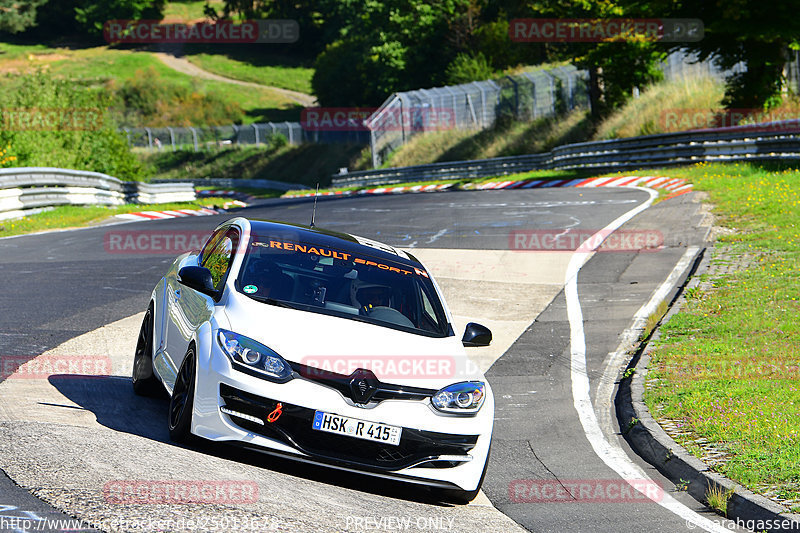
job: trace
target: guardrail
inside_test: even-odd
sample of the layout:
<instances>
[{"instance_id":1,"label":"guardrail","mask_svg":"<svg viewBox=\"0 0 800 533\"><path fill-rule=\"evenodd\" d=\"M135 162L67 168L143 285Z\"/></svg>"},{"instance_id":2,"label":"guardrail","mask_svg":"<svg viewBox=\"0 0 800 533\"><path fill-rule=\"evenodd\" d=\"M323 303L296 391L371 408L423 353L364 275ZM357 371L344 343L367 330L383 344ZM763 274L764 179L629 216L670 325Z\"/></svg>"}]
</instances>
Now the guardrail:
<instances>
[{"instance_id":1,"label":"guardrail","mask_svg":"<svg viewBox=\"0 0 800 533\"><path fill-rule=\"evenodd\" d=\"M127 203L162 203L192 201L196 199L194 187L191 183L150 184L139 182L126 182L105 174L94 172L42 167L20 167L16 168L0 169L0 219L20 217L50 207L65 205L119 205Z\"/></svg>"},{"instance_id":2,"label":"guardrail","mask_svg":"<svg viewBox=\"0 0 800 533\"><path fill-rule=\"evenodd\" d=\"M307 189L310 187L294 183L273 180L251 179L215 178L206 178L202 179L188 180L196 187L213 187L223 189L235 189L239 188L258 189L268 189L284 191L303 189ZM157 180L150 183L172 183L168 180Z\"/></svg>"},{"instance_id":3,"label":"guardrail","mask_svg":"<svg viewBox=\"0 0 800 533\"><path fill-rule=\"evenodd\" d=\"M800 159L800 120L788 121L697 131L655 135L612 140L580 143L560 146L547 153L469 161L462 161L352 172L332 176L332 185L336 187L382 185L431 180L478 178L507 175L536 170L558 169L569 170L580 169L604 171L624 170L634 168L660 167L719 161L731 162Z\"/></svg>"}]
</instances>

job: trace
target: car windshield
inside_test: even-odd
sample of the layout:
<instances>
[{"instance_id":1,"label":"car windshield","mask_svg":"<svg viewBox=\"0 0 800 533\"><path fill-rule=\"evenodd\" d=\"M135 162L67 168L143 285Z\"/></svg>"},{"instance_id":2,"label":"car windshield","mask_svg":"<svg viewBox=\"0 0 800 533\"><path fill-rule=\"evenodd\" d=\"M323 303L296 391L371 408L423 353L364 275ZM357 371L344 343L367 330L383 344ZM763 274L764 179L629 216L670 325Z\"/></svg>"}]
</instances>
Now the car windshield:
<instances>
[{"instance_id":1,"label":"car windshield","mask_svg":"<svg viewBox=\"0 0 800 533\"><path fill-rule=\"evenodd\" d=\"M427 272L406 263L333 249L309 242L288 242L262 241L254 236L250 242L236 284L237 291L264 303L356 320L428 336L444 337L451 334L443 308Z\"/></svg>"}]
</instances>

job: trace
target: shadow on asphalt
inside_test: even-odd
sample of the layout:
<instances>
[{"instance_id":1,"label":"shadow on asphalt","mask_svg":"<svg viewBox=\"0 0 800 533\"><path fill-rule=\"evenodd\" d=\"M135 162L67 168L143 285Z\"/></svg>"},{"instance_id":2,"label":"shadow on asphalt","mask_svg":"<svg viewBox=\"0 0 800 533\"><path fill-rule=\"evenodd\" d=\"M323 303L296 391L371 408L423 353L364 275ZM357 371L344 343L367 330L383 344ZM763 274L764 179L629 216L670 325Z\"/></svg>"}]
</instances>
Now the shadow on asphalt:
<instances>
[{"instance_id":1,"label":"shadow on asphalt","mask_svg":"<svg viewBox=\"0 0 800 533\"><path fill-rule=\"evenodd\" d=\"M114 376L69 375L51 375L48 380L60 393L81 407L93 413L98 423L110 429L142 437L162 443L166 446L186 447L170 441L167 425L167 417L169 402L166 392L160 398L149 398L136 395L133 391L130 378ZM213 456L284 474L367 493L439 506L454 506L449 503L441 502L436 492L423 486L378 478L294 461L229 444L198 439L189 447Z\"/></svg>"}]
</instances>

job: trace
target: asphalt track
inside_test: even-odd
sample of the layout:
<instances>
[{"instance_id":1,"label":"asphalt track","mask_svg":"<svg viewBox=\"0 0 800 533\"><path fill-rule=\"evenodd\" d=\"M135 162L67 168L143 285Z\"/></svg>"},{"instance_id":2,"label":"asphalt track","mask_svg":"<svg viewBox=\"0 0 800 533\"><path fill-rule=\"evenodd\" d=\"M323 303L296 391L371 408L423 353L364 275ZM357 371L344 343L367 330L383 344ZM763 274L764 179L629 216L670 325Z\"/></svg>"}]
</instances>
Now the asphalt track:
<instances>
[{"instance_id":1,"label":"asphalt track","mask_svg":"<svg viewBox=\"0 0 800 533\"><path fill-rule=\"evenodd\" d=\"M640 189L553 189L444 193L344 199L318 202L316 219L318 226L353 233L405 248L417 248L424 261L443 261L446 270L435 272L446 293L458 289L459 299L453 313L466 315L490 304L498 322L490 325L514 336L507 349L484 359L497 401L493 454L483 490L493 506L530 531L687 531L686 521L648 499L634 498L609 503L587 495L537 503L509 489L520 484L567 487L578 482L621 488L620 477L595 454L574 409L570 378L570 331L564 293L549 275L510 285L487 274L491 261L471 273L484 256L504 265L521 262L536 271L567 264L552 253L510 251L509 233L516 230L597 230L648 199L648 194ZM97 434L96 446L105 451L105 464L85 464L83 492L102 492L102 479L158 479L152 475L181 459L208 464L209 473L248 476L255 468L268 473L270 482L286 490L273 493L273 497L311 500L274 529L364 530L341 517L319 512L344 504L336 498L349 498L347 509L378 507L399 517L432 518L416 529L461 531L468 523L478 530L514 530L487 503L447 509L398 484L375 482L356 475L338 475L241 453L231 462L227 447L202 447L199 451L173 447L165 437L166 401L133 399L124 380L107 378L82 385L57 383L56 388L78 408L61 405L60 424L4 423L0 435L0 459L17 482L65 510L97 501L97 494L65 497L70 490L55 483L37 485L37 476L55 480L63 464L84 459L70 457ZM209 231L226 216L126 224L0 240L0 309L0 356L31 358L83 335L143 311L150 292L173 257L153 253L111 254L103 244L108 231ZM702 243L703 232L692 230L698 205L685 195L649 208L623 227L663 233L666 245L658 252L615 251L595 254L581 270L577 279L587 344L586 363L591 391L595 391L607 360L633 316L666 277L689 245ZM0 478L0 516L57 517L57 511L4 477ZM272 202L243 211L248 216L303 223L310 221L310 201ZM709 519L715 517L635 457L617 435L610 436L664 491ZM90 431L68 422L80 412L101 423L103 431ZM20 455L19 447L31 450L27 462L10 464L7 457ZM146 457L133 457L124 450L138 447ZM611 404L594 405L598 414L612 410ZM520 328L519 316L536 311ZM150 506L149 513L171 511ZM119 454L119 462L108 459L108 454ZM3 404L10 403L7 394L0 394Z\"/></svg>"}]
</instances>

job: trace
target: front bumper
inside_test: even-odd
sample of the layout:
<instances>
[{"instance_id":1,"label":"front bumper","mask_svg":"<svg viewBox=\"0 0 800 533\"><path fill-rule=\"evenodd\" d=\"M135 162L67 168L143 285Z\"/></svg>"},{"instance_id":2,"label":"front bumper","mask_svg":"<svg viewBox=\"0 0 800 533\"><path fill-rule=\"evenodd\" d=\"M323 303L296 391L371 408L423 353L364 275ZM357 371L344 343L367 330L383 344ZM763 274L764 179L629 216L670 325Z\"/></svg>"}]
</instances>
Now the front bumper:
<instances>
[{"instance_id":1,"label":"front bumper","mask_svg":"<svg viewBox=\"0 0 800 533\"><path fill-rule=\"evenodd\" d=\"M303 378L296 378L280 385L236 370L214 343L201 352L198 348L198 373L192 430L194 434L214 441L237 441L244 445L309 462L324 464L337 468L442 487L455 487L469 492L477 487L487 458L492 429L494 404L491 389L487 386L487 396L483 407L475 416L467 417L442 415L435 412L426 400L385 400L370 409L357 407L347 402L338 390ZM313 430L312 421L316 410L402 427L401 443L393 445ZM266 419L280 401L282 408L282 415L272 423Z\"/></svg>"}]
</instances>

